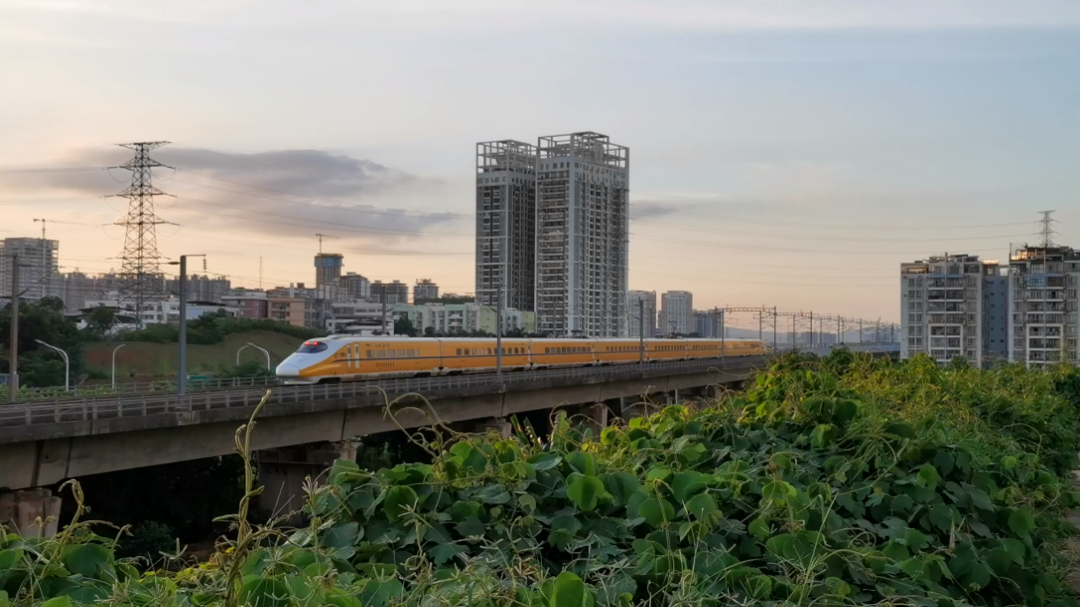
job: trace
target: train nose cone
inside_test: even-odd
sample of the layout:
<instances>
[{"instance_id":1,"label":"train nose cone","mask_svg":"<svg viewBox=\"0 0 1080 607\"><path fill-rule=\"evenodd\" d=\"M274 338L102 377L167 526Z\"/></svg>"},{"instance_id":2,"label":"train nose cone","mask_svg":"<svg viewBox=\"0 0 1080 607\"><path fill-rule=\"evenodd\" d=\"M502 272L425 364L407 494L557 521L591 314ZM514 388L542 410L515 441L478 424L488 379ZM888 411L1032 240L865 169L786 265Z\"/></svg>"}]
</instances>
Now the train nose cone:
<instances>
[{"instance_id":1,"label":"train nose cone","mask_svg":"<svg viewBox=\"0 0 1080 607\"><path fill-rule=\"evenodd\" d=\"M276 371L276 375L279 377L298 377L300 373L300 369L297 363L286 360L277 366Z\"/></svg>"}]
</instances>

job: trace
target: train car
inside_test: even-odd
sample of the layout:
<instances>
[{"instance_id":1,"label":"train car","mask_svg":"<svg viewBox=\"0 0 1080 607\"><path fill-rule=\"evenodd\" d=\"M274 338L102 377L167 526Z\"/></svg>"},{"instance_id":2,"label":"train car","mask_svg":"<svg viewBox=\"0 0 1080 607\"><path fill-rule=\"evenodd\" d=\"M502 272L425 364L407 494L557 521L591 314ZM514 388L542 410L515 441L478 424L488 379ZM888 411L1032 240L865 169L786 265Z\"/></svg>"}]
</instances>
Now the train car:
<instances>
[{"instance_id":1,"label":"train car","mask_svg":"<svg viewBox=\"0 0 1080 607\"><path fill-rule=\"evenodd\" d=\"M595 348L596 340L582 339L536 339L531 341L532 347L532 360L534 368L548 368L582 366L588 366L596 364Z\"/></svg>"},{"instance_id":2,"label":"train car","mask_svg":"<svg viewBox=\"0 0 1080 607\"><path fill-rule=\"evenodd\" d=\"M495 338L447 338L359 337L344 335L332 335L306 342L277 367L277 376L283 383L290 384L370 380L375 379L494 372L498 366ZM634 364L643 359L652 362L729 357L761 356L767 354L765 344L758 340L734 339L644 339L644 357L641 351L642 341L633 339L531 339L509 338L502 340L502 369L509 372L615 364Z\"/></svg>"},{"instance_id":3,"label":"train car","mask_svg":"<svg viewBox=\"0 0 1080 607\"><path fill-rule=\"evenodd\" d=\"M647 361L668 361L681 360L687 358L688 351L686 339L654 339L652 340L646 340L646 353Z\"/></svg>"},{"instance_id":4,"label":"train car","mask_svg":"<svg viewBox=\"0 0 1080 607\"><path fill-rule=\"evenodd\" d=\"M721 341L713 339L686 339L688 351L686 356L691 359L700 358L716 358L721 356Z\"/></svg>"},{"instance_id":5,"label":"train car","mask_svg":"<svg viewBox=\"0 0 1080 607\"><path fill-rule=\"evenodd\" d=\"M439 340L442 350L441 373L446 374L479 373L496 371L497 367L496 339L480 338L443 338ZM531 352L530 341L526 339L509 338L502 340L502 366L504 371L526 370L531 368Z\"/></svg>"},{"instance_id":6,"label":"train car","mask_svg":"<svg viewBox=\"0 0 1080 607\"><path fill-rule=\"evenodd\" d=\"M635 364L646 359L642 352L642 344L640 340L626 339L599 339L594 341L594 350L597 361L600 365L617 364Z\"/></svg>"}]
</instances>

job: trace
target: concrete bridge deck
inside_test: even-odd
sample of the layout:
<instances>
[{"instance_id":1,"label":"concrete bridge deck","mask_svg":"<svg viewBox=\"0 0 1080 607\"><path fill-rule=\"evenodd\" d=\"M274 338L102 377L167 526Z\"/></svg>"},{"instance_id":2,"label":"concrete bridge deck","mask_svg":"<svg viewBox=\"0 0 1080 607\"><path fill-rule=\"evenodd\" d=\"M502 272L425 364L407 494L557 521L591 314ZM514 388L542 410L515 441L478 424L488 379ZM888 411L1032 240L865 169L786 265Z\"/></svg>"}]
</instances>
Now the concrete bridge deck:
<instances>
[{"instance_id":1,"label":"concrete bridge deck","mask_svg":"<svg viewBox=\"0 0 1080 607\"><path fill-rule=\"evenodd\" d=\"M402 427L429 425L432 415L445 422L488 419L565 405L601 403L614 399L697 388L740 381L769 363L764 356L546 370L505 374L500 385L493 374L302 386L272 387L270 399L260 415L254 437L256 450L328 441L336 442ZM68 478L233 453L235 428L248 419L267 390L257 388L177 395L124 396L75 402L14 404L0 407L0 487L15 489L48 485ZM428 410L427 416L415 407L403 410L392 419L385 415L384 404L406 396L403 403Z\"/></svg>"}]
</instances>

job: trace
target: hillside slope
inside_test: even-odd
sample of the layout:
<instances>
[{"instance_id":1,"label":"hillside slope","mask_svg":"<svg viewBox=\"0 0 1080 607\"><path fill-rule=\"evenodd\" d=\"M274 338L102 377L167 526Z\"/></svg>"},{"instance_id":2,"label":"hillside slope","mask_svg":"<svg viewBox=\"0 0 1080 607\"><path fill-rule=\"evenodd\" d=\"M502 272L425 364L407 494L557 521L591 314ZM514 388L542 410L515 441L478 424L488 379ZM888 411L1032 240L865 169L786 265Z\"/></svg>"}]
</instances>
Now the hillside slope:
<instances>
[{"instance_id":1,"label":"hillside slope","mask_svg":"<svg viewBox=\"0 0 1080 607\"><path fill-rule=\"evenodd\" d=\"M230 335L222 343L211 345L188 344L188 372L192 375L217 372L235 366L237 350L250 342L270 351L272 368L297 349L303 340L299 338L269 331L254 331ZM178 343L129 342L116 353L117 381L142 381L175 376L177 371ZM111 372L111 361L112 351L120 342L112 343L90 343L85 345L84 354L87 371L101 373L108 377ZM241 352L240 361L265 361L265 356L256 349L248 347Z\"/></svg>"}]
</instances>

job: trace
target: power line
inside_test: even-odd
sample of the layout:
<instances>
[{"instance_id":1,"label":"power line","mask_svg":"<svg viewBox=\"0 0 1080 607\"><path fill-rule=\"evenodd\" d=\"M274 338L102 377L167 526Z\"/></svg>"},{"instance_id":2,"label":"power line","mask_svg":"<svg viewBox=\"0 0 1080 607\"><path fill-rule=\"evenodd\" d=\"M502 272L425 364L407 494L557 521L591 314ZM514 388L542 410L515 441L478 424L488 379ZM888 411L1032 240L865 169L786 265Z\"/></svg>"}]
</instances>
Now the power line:
<instances>
[{"instance_id":1,"label":"power line","mask_svg":"<svg viewBox=\"0 0 1080 607\"><path fill-rule=\"evenodd\" d=\"M36 168L14 169L0 169L0 174L40 174L63 173L82 172L105 171L110 167L74 167L70 168Z\"/></svg>"},{"instance_id":2,"label":"power line","mask_svg":"<svg viewBox=\"0 0 1080 607\"><path fill-rule=\"evenodd\" d=\"M671 215L688 217L709 220L721 220L738 223L822 229L882 230L903 230L907 231L926 230L947 230L972 229L994 227L1011 227L1021 225L1031 225L1035 222L1022 222L987 224L968 224L949 226L940 226L890 225L874 224L854 225L825 224L744 218L721 215L706 215L694 214L681 211L675 211ZM644 221L634 219L630 221Z\"/></svg>"},{"instance_id":3,"label":"power line","mask_svg":"<svg viewBox=\"0 0 1080 607\"><path fill-rule=\"evenodd\" d=\"M711 242L675 239L653 237L635 234L636 239L651 240L693 246L711 247L715 248L759 251L780 252L812 253L816 254L850 255L925 255L926 251L900 251L854 250L850 249L841 251L835 250L808 249L779 247L766 247L735 243L731 244L726 244Z\"/></svg>"},{"instance_id":4,"label":"power line","mask_svg":"<svg viewBox=\"0 0 1080 607\"><path fill-rule=\"evenodd\" d=\"M1003 235L968 237L956 237L944 236L937 238L888 238L872 237L864 238L781 234L735 231L712 228L705 228L659 223L647 221L637 221L638 224L652 225L682 230L706 233L727 234L759 238L768 238L831 241L856 242L935 242L965 240L985 240L1007 238L1017 238L1017 235Z\"/></svg>"}]
</instances>

